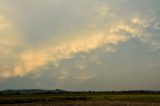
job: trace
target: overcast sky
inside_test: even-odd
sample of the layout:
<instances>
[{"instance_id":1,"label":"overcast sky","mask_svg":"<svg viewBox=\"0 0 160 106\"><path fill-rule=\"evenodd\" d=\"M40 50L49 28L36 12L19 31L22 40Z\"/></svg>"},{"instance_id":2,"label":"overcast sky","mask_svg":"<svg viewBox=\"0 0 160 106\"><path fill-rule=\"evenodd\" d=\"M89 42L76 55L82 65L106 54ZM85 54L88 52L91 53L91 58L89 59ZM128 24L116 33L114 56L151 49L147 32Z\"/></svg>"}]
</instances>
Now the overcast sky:
<instances>
[{"instance_id":1,"label":"overcast sky","mask_svg":"<svg viewBox=\"0 0 160 106\"><path fill-rule=\"evenodd\" d=\"M31 88L50 89L81 90L141 90L139 89L148 90L160 90L160 5L160 0L0 0L0 89L27 89Z\"/></svg>"}]
</instances>

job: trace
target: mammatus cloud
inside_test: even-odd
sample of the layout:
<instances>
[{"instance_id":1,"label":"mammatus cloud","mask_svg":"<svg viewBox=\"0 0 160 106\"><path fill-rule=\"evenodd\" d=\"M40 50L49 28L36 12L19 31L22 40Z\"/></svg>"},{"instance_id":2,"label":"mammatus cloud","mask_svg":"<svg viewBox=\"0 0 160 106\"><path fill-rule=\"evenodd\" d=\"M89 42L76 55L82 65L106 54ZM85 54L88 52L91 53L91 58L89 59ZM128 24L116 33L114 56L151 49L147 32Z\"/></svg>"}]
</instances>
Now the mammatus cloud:
<instances>
[{"instance_id":1,"label":"mammatus cloud","mask_svg":"<svg viewBox=\"0 0 160 106\"><path fill-rule=\"evenodd\" d=\"M143 19L137 17L133 17L133 18L126 21L121 21L112 26L108 29L108 31L103 32L85 33L85 35L80 35L83 37L74 37L70 39L63 41L63 40L56 44L52 45L46 45L44 48L40 47L36 49L26 49L22 51L18 54L14 54L11 50L13 49L9 48L8 47L8 52L15 56L14 60L18 60L14 63L11 63L8 69L5 66L1 68L1 71L0 76L4 78L6 78L20 76L22 77L35 71L37 68L42 67L50 63L56 63L63 60L63 59L67 59L71 58L75 55L82 52L87 53L91 52L91 51L104 46L105 45L118 45L119 43L127 41L129 39L133 38L137 38L142 41L145 41L153 43L157 46L150 38L152 36L148 36L148 32L146 32L146 30L152 23L148 21L142 20ZM1 34L1 37L4 37L2 42L1 43L1 47L6 46L10 47L14 46L14 48L17 47L17 44L14 44L12 39L8 38L9 37L6 38ZM5 21L1 22L1 33L5 31L7 30L7 29L10 25ZM107 50L109 52L115 52L115 50L111 48L108 47ZM67 74L68 73L64 73L62 77L58 77L63 80ZM88 79L88 77L84 77L84 79ZM14 36L15 39L16 38L18 36ZM0 19L3 20L5 19ZM5 50L7 49L6 47Z\"/></svg>"},{"instance_id":2,"label":"mammatus cloud","mask_svg":"<svg viewBox=\"0 0 160 106\"><path fill-rule=\"evenodd\" d=\"M9 47L17 45L16 44L17 41L18 43L18 39L15 39L15 31L14 27L10 21L4 16L0 16L0 34L1 40L0 45L3 45Z\"/></svg>"},{"instance_id":3,"label":"mammatus cloud","mask_svg":"<svg viewBox=\"0 0 160 106\"><path fill-rule=\"evenodd\" d=\"M0 59L0 63L1 69L0 67L1 72L0 74L5 77L9 77L10 76L9 73L11 69L12 71L15 64L14 63L17 59L17 54L18 50L17 48L21 47L19 46L20 42L20 38L17 34L15 29L12 23L4 16L0 16L0 52L1 54Z\"/></svg>"},{"instance_id":4,"label":"mammatus cloud","mask_svg":"<svg viewBox=\"0 0 160 106\"><path fill-rule=\"evenodd\" d=\"M151 45L153 48L154 49L159 49L160 47L160 43L157 39L156 41L156 37L158 33L157 34L153 33L157 31L159 32L160 30L158 29L156 29L157 24L156 24L155 20L149 19L144 19L136 16L134 17L133 17L127 20L120 21L120 22L115 24L115 27L113 27L110 29L110 33L111 32L115 34L119 34L118 35L120 34L125 35L129 37L129 39L134 38L138 39L144 43Z\"/></svg>"},{"instance_id":5,"label":"mammatus cloud","mask_svg":"<svg viewBox=\"0 0 160 106\"><path fill-rule=\"evenodd\" d=\"M52 39L54 39L54 37L44 43L35 49L35 48L30 45L23 45L24 43L27 44L27 40L25 43L25 38L18 36L14 29L16 26L6 18L3 16L0 17L0 38L1 36L0 45L0 49L1 55L0 60L1 64L0 73L0 77L2 78L19 77L23 77L29 74L36 72L38 68L43 67L51 63L56 63L65 59L69 59L73 57L79 53L89 53L99 48L107 46L105 51L110 52L115 52L117 51L108 45L113 45L117 46L121 43L129 40L130 39L137 39L141 41L146 44L152 45L154 49L160 49L160 44L159 40L156 40L155 35L153 31L160 31L160 24L156 20L152 19L148 19L138 16L134 14L126 18L122 17L121 18L116 16L117 13L114 13L109 7L104 4L93 8L94 11L89 11L85 12L80 9L81 13L77 13L75 12L72 17L76 14L80 15L75 17L79 19L76 24L81 25L79 26L75 28L75 24L73 22L70 24L75 31L69 33L65 30L66 33L61 35L65 38L62 40L58 40L58 43L52 43ZM85 80L90 79L95 77L94 75L90 75L86 74L76 78L77 79L85 81ZM64 80L68 76L68 72L64 71L57 79ZM79 17L86 21L81 24ZM78 67L83 70L86 67L80 66ZM38 27L34 28L38 30ZM84 31L84 33L80 33ZM58 25L56 24L59 29ZM26 35L29 36L33 35Z\"/></svg>"},{"instance_id":6,"label":"mammatus cloud","mask_svg":"<svg viewBox=\"0 0 160 106\"><path fill-rule=\"evenodd\" d=\"M118 36L112 35L108 35L96 33L94 33L90 35L86 35L86 36L82 38L78 38L63 42L59 44L52 48L41 48L38 50L27 50L23 52L23 53L19 55L19 65L15 65L14 70L11 70L7 72L3 72L2 71L1 76L6 78L8 77L17 76L23 76L30 73L34 71L39 67L47 64L50 62L55 63L64 59L68 59L72 57L76 54L82 52L87 53L91 51L101 47L105 44L113 44L115 45L128 39L128 37L120 35Z\"/></svg>"},{"instance_id":7,"label":"mammatus cloud","mask_svg":"<svg viewBox=\"0 0 160 106\"><path fill-rule=\"evenodd\" d=\"M75 79L82 81L90 80L91 79L95 77L95 75L87 74L83 75L81 75L76 77Z\"/></svg>"}]
</instances>

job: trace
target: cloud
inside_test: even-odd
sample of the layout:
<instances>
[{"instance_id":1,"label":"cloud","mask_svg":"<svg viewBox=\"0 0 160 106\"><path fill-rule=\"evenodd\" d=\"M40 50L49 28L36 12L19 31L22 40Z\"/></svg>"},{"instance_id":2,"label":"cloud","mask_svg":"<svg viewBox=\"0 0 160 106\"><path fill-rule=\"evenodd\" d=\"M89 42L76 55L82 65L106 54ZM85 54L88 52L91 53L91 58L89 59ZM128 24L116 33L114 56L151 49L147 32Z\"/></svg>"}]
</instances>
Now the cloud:
<instances>
[{"instance_id":1,"label":"cloud","mask_svg":"<svg viewBox=\"0 0 160 106\"><path fill-rule=\"evenodd\" d=\"M130 23L130 21L134 24L138 25L137 24L139 25L140 22L137 22L137 19L136 22L133 22L134 19L130 19L132 20L129 20L125 21L127 20L121 21L118 23L116 23L112 28L111 26L110 32L116 34L121 35L119 34L125 35L129 37L135 37L144 36L140 34L139 35L141 28L138 27L140 26L135 26Z\"/></svg>"},{"instance_id":2,"label":"cloud","mask_svg":"<svg viewBox=\"0 0 160 106\"><path fill-rule=\"evenodd\" d=\"M38 0L0 0L0 77L0 89L14 89L24 87L54 89L51 87L66 89L83 90L81 89L92 88L98 90L114 89L119 90L123 88L127 89L138 88L136 89L145 88L146 89L155 88L159 89L158 82L159 84L159 76L160 38L159 34L160 32L160 25L159 21L160 17L159 13L160 9L159 5L160 1L156 0L79 0L44 0L46 1ZM131 78L131 75L138 76ZM151 63L152 65L148 68Z\"/></svg>"},{"instance_id":3,"label":"cloud","mask_svg":"<svg viewBox=\"0 0 160 106\"><path fill-rule=\"evenodd\" d=\"M69 75L67 74L69 74L68 71L63 71L63 73L62 71L58 77L58 79L62 81L66 79Z\"/></svg>"},{"instance_id":4,"label":"cloud","mask_svg":"<svg viewBox=\"0 0 160 106\"><path fill-rule=\"evenodd\" d=\"M86 65L82 64L78 64L77 67L79 69L82 71L84 71L86 69Z\"/></svg>"},{"instance_id":5,"label":"cloud","mask_svg":"<svg viewBox=\"0 0 160 106\"><path fill-rule=\"evenodd\" d=\"M51 63L56 64L57 62L72 58L79 53L89 53L97 49L106 46L108 47L104 51L111 52L116 52L116 50L108 45L114 45L116 46L122 42L128 41L130 39L138 39L144 43L150 44L155 48L160 49L160 44L158 40L156 40L155 33L151 30L159 30L159 23L153 21L153 19L148 19L140 15L136 15L134 11L132 16L127 12L124 14L119 14L117 9L124 10L123 8L118 8L114 5L109 6L108 4L103 2L99 3L96 2L92 7L89 1L86 5L82 3L79 7L74 6L70 7L68 3L64 2L63 5L57 1L60 6L64 6L63 9L57 10L54 8L56 12L54 13L51 12L52 8L47 8L48 14L47 14L42 16L40 10L33 8L28 10L27 6L22 9L21 5L16 5L12 2L13 7L20 11L20 18L16 18L16 21L12 23L11 21L4 16L0 16L0 38L1 36L0 45L0 50L2 57L0 58L1 66L4 66L0 70L0 76L4 78L17 77L23 77L31 73L36 72L38 68L45 66ZM25 31L19 37L17 32L16 34L15 27L23 27L20 32ZM48 0L45 5L41 5L38 9L43 10L45 6L50 4ZM28 36L33 39L34 43L30 45L30 41L26 40ZM41 45L36 46L35 40L39 40ZM16 26L15 22L18 22L18 19L21 19L20 23ZM21 16L23 12L27 12L27 15ZM36 17L30 20L30 16ZM56 33L50 31L55 29ZM27 5L31 4L27 1ZM33 19L36 21L32 23ZM26 5L21 2L20 4ZM126 14L129 15L125 18ZM41 36L43 36L42 39L40 40ZM44 40L43 42L43 38L47 38ZM65 8L66 6L70 9ZM38 15L35 14L37 11ZM50 23L53 24L55 25L50 25ZM47 25L42 26L46 23ZM65 11L67 13L62 13ZM46 17L48 15L51 17ZM54 19L55 15L57 17ZM59 33L62 31L64 33ZM84 68L80 66L79 68ZM114 2L110 4L114 4ZM62 28L62 26L66 26ZM154 29L150 28L153 27ZM59 32L58 34L57 29ZM18 15L15 16L18 17Z\"/></svg>"},{"instance_id":6,"label":"cloud","mask_svg":"<svg viewBox=\"0 0 160 106\"><path fill-rule=\"evenodd\" d=\"M64 59L68 59L72 57L78 53L82 52L87 53L91 52L91 51L101 47L105 44L112 44L114 45L124 41L127 40L126 36L120 36L110 35L106 36L103 34L95 33L94 35L94 33L90 35L86 35L86 37L73 39L68 41L57 44L55 47L47 48L41 48L34 50L26 50L21 53L19 59L18 65L15 65L14 69L10 71L2 73L1 76L7 78L5 77L18 76L23 76L35 71L37 68L45 65L49 63L50 62L55 63Z\"/></svg>"},{"instance_id":7,"label":"cloud","mask_svg":"<svg viewBox=\"0 0 160 106\"><path fill-rule=\"evenodd\" d=\"M158 35L157 29L156 25L157 27L157 21L153 19L145 19L140 17L134 16L133 17L126 20L120 21L120 22L115 24L110 30L110 32L118 35L124 35L128 36L129 39L133 39L134 38L138 39L144 43L153 46L154 49L158 49L160 44L160 42L156 40L156 36Z\"/></svg>"},{"instance_id":8,"label":"cloud","mask_svg":"<svg viewBox=\"0 0 160 106\"><path fill-rule=\"evenodd\" d=\"M0 16L0 30L4 30L5 28L10 26L10 22L9 24L6 19L5 20L4 16Z\"/></svg>"},{"instance_id":9,"label":"cloud","mask_svg":"<svg viewBox=\"0 0 160 106\"><path fill-rule=\"evenodd\" d=\"M134 17L131 19L131 23L132 23L136 25L145 25L146 23L146 21L138 17ZM146 25L146 27L147 27L147 26Z\"/></svg>"},{"instance_id":10,"label":"cloud","mask_svg":"<svg viewBox=\"0 0 160 106\"><path fill-rule=\"evenodd\" d=\"M9 19L2 15L1 17L0 15L0 54L1 52L0 61L0 67L1 65L0 71L0 75L6 78L6 77L10 77L11 75L10 70L13 70L13 68L15 64L14 64L18 57L17 56L18 49L20 44L20 38L17 34L13 24L12 23Z\"/></svg>"},{"instance_id":11,"label":"cloud","mask_svg":"<svg viewBox=\"0 0 160 106\"><path fill-rule=\"evenodd\" d=\"M160 30L160 23L158 22L156 23L155 24L155 29Z\"/></svg>"},{"instance_id":12,"label":"cloud","mask_svg":"<svg viewBox=\"0 0 160 106\"><path fill-rule=\"evenodd\" d=\"M13 46L15 45L17 41L15 41L19 39L16 39L14 33L15 35L14 28L14 27L8 19L4 16L0 16L0 39L1 37L0 41L1 39L0 45Z\"/></svg>"},{"instance_id":13,"label":"cloud","mask_svg":"<svg viewBox=\"0 0 160 106\"><path fill-rule=\"evenodd\" d=\"M83 75L77 76L76 79L80 81L85 81L95 78L95 75L85 74Z\"/></svg>"},{"instance_id":14,"label":"cloud","mask_svg":"<svg viewBox=\"0 0 160 106\"><path fill-rule=\"evenodd\" d=\"M14 61L17 60L14 64L11 62L9 68L3 68L0 74L1 77L5 78L21 76L22 77L31 73L36 72L39 67L42 67L50 63L54 64L65 59L69 59L75 56L76 54L81 53L89 53L93 50L95 50L104 46L105 45L118 45L119 43L127 41L129 39L133 38L137 38L141 40L141 41L145 41L146 37L148 41L150 40L150 36L147 36L147 34L146 29L150 26L150 22L145 20L143 20L137 17L133 17L133 18L126 21L125 20L118 23L116 23L108 29L108 31L103 32L99 31L95 32L86 32L82 34L84 35L80 35L77 33L72 34L77 36L75 37L71 37L65 40L61 40L57 43L52 46L52 40L50 40L50 43L46 43L46 45L35 48L30 48L22 50L19 54L16 54L17 57L10 61ZM107 52L116 52L116 50L112 48L108 47L106 48ZM152 41L151 41L154 46L158 48L159 44ZM5 41L8 42L9 45L10 41ZM16 48L17 46L18 45L13 46ZM12 51L11 54L15 54ZM12 39L8 39L6 40L10 40Z\"/></svg>"}]
</instances>

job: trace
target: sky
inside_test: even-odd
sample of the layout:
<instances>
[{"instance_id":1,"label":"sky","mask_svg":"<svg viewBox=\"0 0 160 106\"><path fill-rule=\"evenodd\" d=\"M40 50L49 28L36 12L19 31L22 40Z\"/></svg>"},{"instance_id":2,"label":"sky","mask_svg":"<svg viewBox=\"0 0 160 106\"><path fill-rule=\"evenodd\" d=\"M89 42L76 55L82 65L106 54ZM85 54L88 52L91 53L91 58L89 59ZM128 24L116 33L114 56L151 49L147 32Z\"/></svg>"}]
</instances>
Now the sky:
<instances>
[{"instance_id":1,"label":"sky","mask_svg":"<svg viewBox=\"0 0 160 106\"><path fill-rule=\"evenodd\" d=\"M7 89L59 89L80 91L87 90L106 90L104 91L113 90L160 90L160 5L160 0L0 0L0 90Z\"/></svg>"}]
</instances>

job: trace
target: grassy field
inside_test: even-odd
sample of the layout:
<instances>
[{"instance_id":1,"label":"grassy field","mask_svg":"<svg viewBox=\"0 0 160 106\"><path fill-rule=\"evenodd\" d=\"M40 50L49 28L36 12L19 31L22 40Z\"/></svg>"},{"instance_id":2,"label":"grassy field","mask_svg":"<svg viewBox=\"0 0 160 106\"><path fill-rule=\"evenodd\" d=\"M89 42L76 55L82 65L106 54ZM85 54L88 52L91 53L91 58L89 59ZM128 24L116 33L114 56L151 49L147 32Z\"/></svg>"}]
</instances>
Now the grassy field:
<instances>
[{"instance_id":1,"label":"grassy field","mask_svg":"<svg viewBox=\"0 0 160 106\"><path fill-rule=\"evenodd\" d=\"M62 94L44 94L26 95L1 95L0 98L0 105L3 106L160 106L160 94L120 94L102 93L64 93Z\"/></svg>"}]
</instances>

